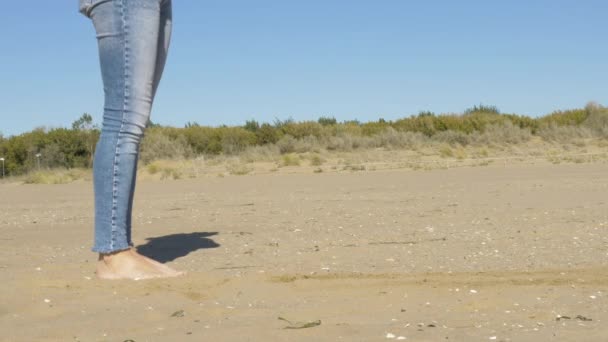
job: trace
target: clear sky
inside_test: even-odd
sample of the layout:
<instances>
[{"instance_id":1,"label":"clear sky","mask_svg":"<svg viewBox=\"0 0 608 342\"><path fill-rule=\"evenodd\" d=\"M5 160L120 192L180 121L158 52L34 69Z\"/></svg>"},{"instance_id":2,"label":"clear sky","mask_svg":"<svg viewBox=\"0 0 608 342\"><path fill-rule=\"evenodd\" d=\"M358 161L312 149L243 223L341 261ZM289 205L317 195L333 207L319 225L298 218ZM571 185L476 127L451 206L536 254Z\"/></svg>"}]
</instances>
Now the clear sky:
<instances>
[{"instance_id":1,"label":"clear sky","mask_svg":"<svg viewBox=\"0 0 608 342\"><path fill-rule=\"evenodd\" d=\"M181 127L190 120L204 125L243 124L248 118L270 123L276 119L315 120L320 116L335 116L339 121L354 119L364 121L405 117L423 110L438 112L459 112L476 104L496 105L501 111L537 116L559 109L582 107L589 100L608 105L608 26L606 20L608 0L513 0L505 1L471 0L173 0L174 30L170 55L151 118L153 122ZM3 1L0 13L0 130L5 136L24 132L40 126L67 127L84 112L92 114L96 124L101 122L103 98L94 31L89 20L77 12L77 0L30 0L26 1Z\"/></svg>"}]
</instances>

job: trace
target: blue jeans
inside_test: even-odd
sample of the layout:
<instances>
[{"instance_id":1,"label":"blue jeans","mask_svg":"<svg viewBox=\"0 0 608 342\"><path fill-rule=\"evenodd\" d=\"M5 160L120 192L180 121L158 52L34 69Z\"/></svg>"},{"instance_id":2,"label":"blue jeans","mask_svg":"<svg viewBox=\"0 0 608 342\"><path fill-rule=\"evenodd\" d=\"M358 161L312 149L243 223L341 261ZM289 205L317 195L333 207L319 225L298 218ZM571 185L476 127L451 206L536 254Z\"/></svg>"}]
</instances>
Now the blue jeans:
<instances>
[{"instance_id":1,"label":"blue jeans","mask_svg":"<svg viewBox=\"0 0 608 342\"><path fill-rule=\"evenodd\" d=\"M140 142L149 119L153 100L164 68L170 39L172 18L171 11L171 0L80 0L80 11L92 20L97 36L102 77L105 97L103 119L100 137L97 144L93 164L94 200L95 204L95 235L93 251L101 253L108 253L128 249L133 245L131 239L131 220Z\"/></svg>"}]
</instances>

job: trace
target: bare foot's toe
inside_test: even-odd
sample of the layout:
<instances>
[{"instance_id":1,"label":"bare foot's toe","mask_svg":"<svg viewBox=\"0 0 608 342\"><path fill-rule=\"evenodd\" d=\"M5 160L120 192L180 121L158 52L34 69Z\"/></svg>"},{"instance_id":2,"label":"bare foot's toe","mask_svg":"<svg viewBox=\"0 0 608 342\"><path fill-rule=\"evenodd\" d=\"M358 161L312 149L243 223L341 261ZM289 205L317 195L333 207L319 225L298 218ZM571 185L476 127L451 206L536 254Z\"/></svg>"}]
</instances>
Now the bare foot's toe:
<instances>
[{"instance_id":1,"label":"bare foot's toe","mask_svg":"<svg viewBox=\"0 0 608 342\"><path fill-rule=\"evenodd\" d=\"M177 277L186 273L177 271L167 266L142 255L138 253L133 249L130 249L109 254L100 254L97 266L97 276L102 279L131 279L135 280L156 278Z\"/></svg>"}]
</instances>

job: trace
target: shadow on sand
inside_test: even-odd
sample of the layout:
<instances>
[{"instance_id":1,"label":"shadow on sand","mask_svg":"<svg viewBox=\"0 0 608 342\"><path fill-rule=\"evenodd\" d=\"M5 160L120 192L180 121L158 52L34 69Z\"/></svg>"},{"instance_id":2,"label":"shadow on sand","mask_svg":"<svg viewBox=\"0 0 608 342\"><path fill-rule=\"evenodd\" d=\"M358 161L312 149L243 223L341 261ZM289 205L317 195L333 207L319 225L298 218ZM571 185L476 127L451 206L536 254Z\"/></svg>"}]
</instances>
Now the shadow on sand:
<instances>
[{"instance_id":1,"label":"shadow on sand","mask_svg":"<svg viewBox=\"0 0 608 342\"><path fill-rule=\"evenodd\" d=\"M168 262L187 255L199 249L216 248L221 246L207 237L217 235L217 232L194 232L192 233L184 233L167 235L158 237L148 238L146 243L137 247L137 252L162 263Z\"/></svg>"}]
</instances>

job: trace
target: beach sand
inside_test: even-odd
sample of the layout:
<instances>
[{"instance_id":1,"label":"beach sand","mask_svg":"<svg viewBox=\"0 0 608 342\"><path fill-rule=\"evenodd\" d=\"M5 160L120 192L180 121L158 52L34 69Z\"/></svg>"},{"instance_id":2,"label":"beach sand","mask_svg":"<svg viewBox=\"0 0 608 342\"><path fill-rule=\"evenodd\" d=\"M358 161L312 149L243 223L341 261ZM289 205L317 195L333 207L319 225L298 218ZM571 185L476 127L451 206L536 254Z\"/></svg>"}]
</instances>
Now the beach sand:
<instances>
[{"instance_id":1,"label":"beach sand","mask_svg":"<svg viewBox=\"0 0 608 342\"><path fill-rule=\"evenodd\" d=\"M93 273L97 256L90 251L93 217L92 184L85 181L61 185L0 184L0 341L384 341L607 341L608 333L608 165L600 164L540 165L507 165L423 171L408 170L307 173L278 173L179 180L139 180L133 210L134 241L142 253L189 273L181 278L138 281L99 281ZM284 329L303 326L296 322L315 323L304 329Z\"/></svg>"}]
</instances>

